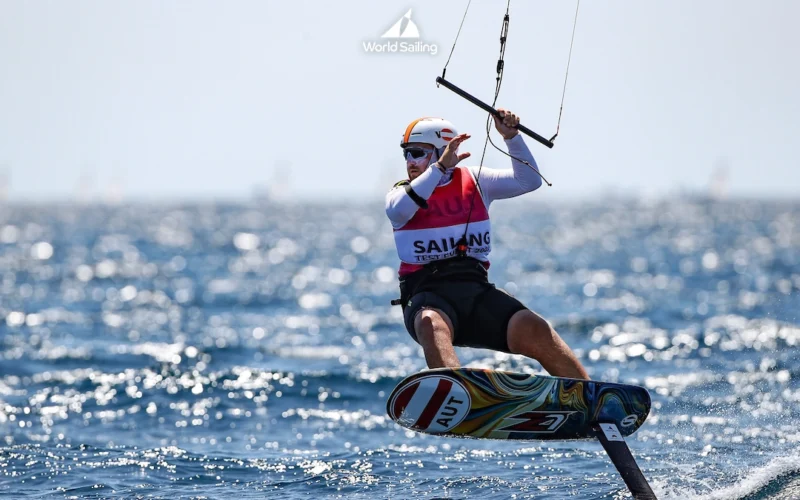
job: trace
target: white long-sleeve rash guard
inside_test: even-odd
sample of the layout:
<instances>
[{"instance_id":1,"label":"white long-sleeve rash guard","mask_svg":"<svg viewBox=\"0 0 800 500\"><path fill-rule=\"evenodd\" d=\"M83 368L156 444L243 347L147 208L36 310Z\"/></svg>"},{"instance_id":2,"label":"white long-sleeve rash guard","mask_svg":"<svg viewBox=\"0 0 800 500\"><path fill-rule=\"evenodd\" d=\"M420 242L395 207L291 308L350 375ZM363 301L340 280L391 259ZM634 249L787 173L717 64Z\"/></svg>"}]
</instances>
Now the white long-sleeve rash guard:
<instances>
[{"instance_id":1,"label":"white long-sleeve rash guard","mask_svg":"<svg viewBox=\"0 0 800 500\"><path fill-rule=\"evenodd\" d=\"M480 172L479 182L480 190L484 203L487 209L493 200L512 198L538 189L543 182L538 174L538 167L531 153L520 134L510 139L505 141L510 155L528 161L536 170L519 161L512 159L512 168L504 169L483 168ZM391 190L386 197L386 213L394 228L399 229L409 221L420 207L414 201L402 187L398 187ZM421 197L426 200L430 197L444 175L438 168L429 167L415 179L410 182L411 187ZM479 167L467 167L475 178L478 174Z\"/></svg>"}]
</instances>

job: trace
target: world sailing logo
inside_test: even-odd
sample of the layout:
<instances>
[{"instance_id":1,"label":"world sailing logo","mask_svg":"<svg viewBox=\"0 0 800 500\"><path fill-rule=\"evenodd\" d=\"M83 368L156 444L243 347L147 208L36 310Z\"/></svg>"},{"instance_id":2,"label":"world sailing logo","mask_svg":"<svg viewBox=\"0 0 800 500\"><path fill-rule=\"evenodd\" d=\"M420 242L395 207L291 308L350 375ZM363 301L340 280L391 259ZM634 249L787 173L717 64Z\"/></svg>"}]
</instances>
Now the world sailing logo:
<instances>
[{"instance_id":1,"label":"world sailing logo","mask_svg":"<svg viewBox=\"0 0 800 500\"><path fill-rule=\"evenodd\" d=\"M411 19L411 15L412 9L409 9L407 13L402 17L388 30L380 38L419 38L419 32L417 26Z\"/></svg>"},{"instance_id":2,"label":"world sailing logo","mask_svg":"<svg viewBox=\"0 0 800 500\"><path fill-rule=\"evenodd\" d=\"M416 24L411 18L412 9L410 9L381 36L382 41L367 41L361 42L366 53L424 53L435 56L438 52L438 45L434 44L425 43L419 40L420 36L419 30Z\"/></svg>"}]
</instances>

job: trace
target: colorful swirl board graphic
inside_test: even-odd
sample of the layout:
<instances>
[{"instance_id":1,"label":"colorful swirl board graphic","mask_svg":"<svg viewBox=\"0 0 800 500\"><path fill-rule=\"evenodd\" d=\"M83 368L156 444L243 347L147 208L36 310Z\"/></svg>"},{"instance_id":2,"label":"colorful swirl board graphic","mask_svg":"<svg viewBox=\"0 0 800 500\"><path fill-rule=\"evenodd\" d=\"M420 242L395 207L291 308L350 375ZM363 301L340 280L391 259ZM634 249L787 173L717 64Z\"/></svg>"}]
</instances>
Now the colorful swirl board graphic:
<instances>
[{"instance_id":1,"label":"colorful swirl board graphic","mask_svg":"<svg viewBox=\"0 0 800 500\"><path fill-rule=\"evenodd\" d=\"M396 423L415 431L440 435L495 439L546 440L594 439L593 423L614 423L624 437L632 434L643 424L649 413L651 401L646 388L630 385L480 369L460 368L427 370L407 377L398 384L387 401L387 413Z\"/></svg>"}]
</instances>

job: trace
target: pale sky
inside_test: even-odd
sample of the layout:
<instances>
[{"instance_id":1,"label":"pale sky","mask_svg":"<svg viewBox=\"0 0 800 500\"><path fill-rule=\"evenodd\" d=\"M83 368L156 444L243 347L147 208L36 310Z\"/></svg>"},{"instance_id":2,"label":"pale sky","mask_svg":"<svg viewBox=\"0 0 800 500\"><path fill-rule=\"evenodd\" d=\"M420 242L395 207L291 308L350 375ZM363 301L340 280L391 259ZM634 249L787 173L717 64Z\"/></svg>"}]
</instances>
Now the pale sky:
<instances>
[{"instance_id":1,"label":"pale sky","mask_svg":"<svg viewBox=\"0 0 800 500\"><path fill-rule=\"evenodd\" d=\"M474 155L466 164L477 164L483 142L484 112L433 82L442 70L467 1L200 1L0 0L0 177L5 176L8 196L14 200L69 199L79 191L102 198L111 189L128 199L153 199L250 196L255 185L268 185L283 198L379 198L405 173L398 143L407 123L420 116L443 116L474 136L463 147ZM542 189L548 198L634 193L665 196L679 189L706 190L715 167L725 165L731 195L792 197L800 188L800 29L800 2L789 0L744 1L740 0L582 1L561 130L553 151L528 140L541 169L555 187ZM554 133L569 46L575 3L567 0L512 0L504 83L498 104L520 114L525 125L548 137ZM448 71L448 80L491 102L504 1L474 0ZM438 45L438 54L367 54L362 42L376 40L410 8L422 42ZM498 153L489 153L487 167L506 167L509 161Z\"/></svg>"}]
</instances>

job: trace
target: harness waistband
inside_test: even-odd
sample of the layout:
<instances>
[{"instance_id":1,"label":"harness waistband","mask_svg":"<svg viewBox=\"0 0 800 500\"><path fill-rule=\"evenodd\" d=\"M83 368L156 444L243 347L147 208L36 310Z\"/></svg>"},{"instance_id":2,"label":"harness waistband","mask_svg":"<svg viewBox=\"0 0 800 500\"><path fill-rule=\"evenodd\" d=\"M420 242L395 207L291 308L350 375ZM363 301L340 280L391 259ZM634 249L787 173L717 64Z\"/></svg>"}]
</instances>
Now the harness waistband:
<instances>
[{"instance_id":1,"label":"harness waistband","mask_svg":"<svg viewBox=\"0 0 800 500\"><path fill-rule=\"evenodd\" d=\"M399 279L401 283L411 281L432 275L447 276L462 274L476 271L482 275L488 277L488 272L485 266L477 259L470 257L454 257L432 262L425 265L419 270L411 273Z\"/></svg>"},{"instance_id":2,"label":"harness waistband","mask_svg":"<svg viewBox=\"0 0 800 500\"><path fill-rule=\"evenodd\" d=\"M391 301L391 305L406 305L409 299L418 292L421 287L430 279L438 280L447 279L471 281L477 279L484 282L488 282L488 271L480 261L471 257L455 257L427 264L421 269L402 277L399 282L401 297Z\"/></svg>"}]
</instances>

